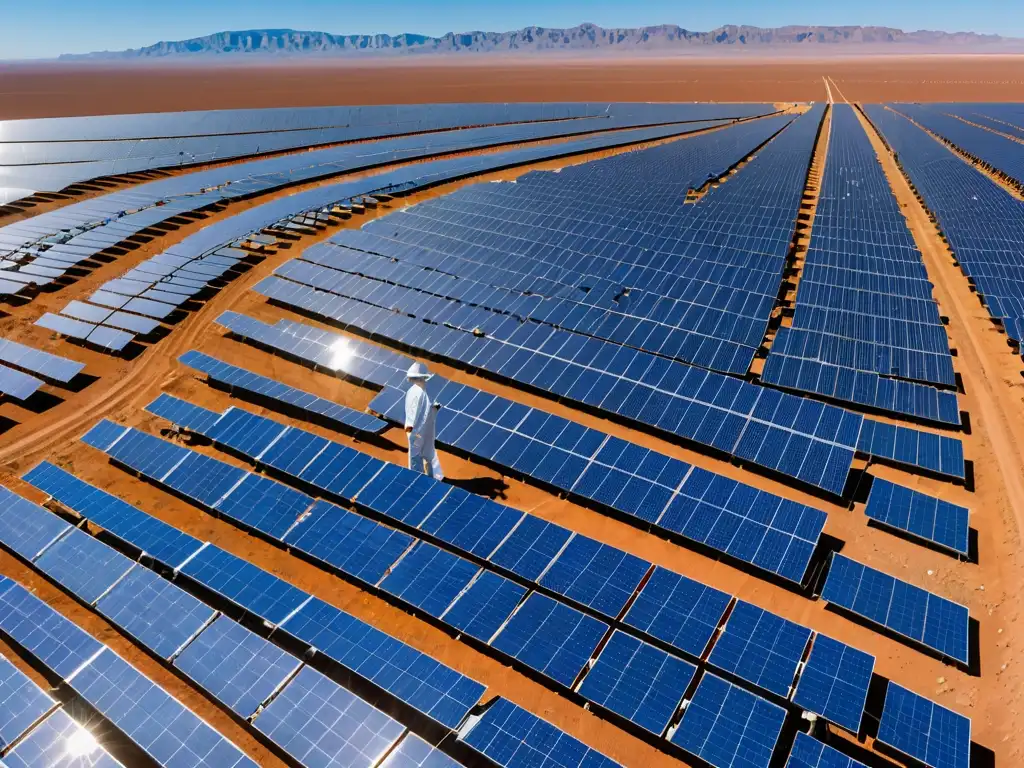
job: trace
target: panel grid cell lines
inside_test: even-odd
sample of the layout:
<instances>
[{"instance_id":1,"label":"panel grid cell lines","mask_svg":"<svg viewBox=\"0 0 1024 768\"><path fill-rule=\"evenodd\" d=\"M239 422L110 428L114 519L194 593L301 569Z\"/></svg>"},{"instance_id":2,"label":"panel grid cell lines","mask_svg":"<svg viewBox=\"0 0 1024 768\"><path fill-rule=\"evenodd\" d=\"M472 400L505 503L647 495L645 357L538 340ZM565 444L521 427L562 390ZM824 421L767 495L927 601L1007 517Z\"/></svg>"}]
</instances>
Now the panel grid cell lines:
<instances>
[{"instance_id":1,"label":"panel grid cell lines","mask_svg":"<svg viewBox=\"0 0 1024 768\"><path fill-rule=\"evenodd\" d=\"M888 745L930 768L967 768L970 763L971 723L969 719L889 681L877 737L880 742Z\"/></svg>"},{"instance_id":2,"label":"panel grid cell lines","mask_svg":"<svg viewBox=\"0 0 1024 768\"><path fill-rule=\"evenodd\" d=\"M25 733L37 722L58 705L55 701L5 657L0 654L0 751L5 750Z\"/></svg>"},{"instance_id":3,"label":"panel grid cell lines","mask_svg":"<svg viewBox=\"0 0 1024 768\"><path fill-rule=\"evenodd\" d=\"M459 734L459 739L501 768L615 768L619 764L528 711L502 698L498 698L481 714L469 719Z\"/></svg>"},{"instance_id":4,"label":"panel grid cell lines","mask_svg":"<svg viewBox=\"0 0 1024 768\"><path fill-rule=\"evenodd\" d=\"M797 733L795 741L785 768L866 768L864 764L818 741L813 737L801 731Z\"/></svg>"},{"instance_id":5,"label":"panel grid cell lines","mask_svg":"<svg viewBox=\"0 0 1024 768\"><path fill-rule=\"evenodd\" d=\"M875 661L873 656L822 634L817 634L814 639L810 654L802 670L793 699L794 703L843 727L855 734L859 732Z\"/></svg>"},{"instance_id":6,"label":"panel grid cell lines","mask_svg":"<svg viewBox=\"0 0 1024 768\"><path fill-rule=\"evenodd\" d=\"M4 755L2 763L7 768L124 768L121 762L112 757L96 740L94 735L77 722L63 710L55 711L30 732L13 750Z\"/></svg>"},{"instance_id":7,"label":"panel grid cell lines","mask_svg":"<svg viewBox=\"0 0 1024 768\"><path fill-rule=\"evenodd\" d=\"M695 666L620 631L615 631L602 651L595 664L587 673L578 689L579 693L590 701L659 736L665 732L696 672Z\"/></svg>"},{"instance_id":8,"label":"panel grid cell lines","mask_svg":"<svg viewBox=\"0 0 1024 768\"><path fill-rule=\"evenodd\" d=\"M825 521L825 512L748 487L733 480L570 421L458 383L434 378L431 396L446 407L437 438L441 442L613 510L639 522L704 545L798 583L802 582ZM393 422L404 423L404 407L400 390L386 387L369 406Z\"/></svg>"},{"instance_id":9,"label":"panel grid cell lines","mask_svg":"<svg viewBox=\"0 0 1024 768\"><path fill-rule=\"evenodd\" d=\"M670 737L672 743L703 760L715 768L768 768L786 716L784 709L712 674L704 673L693 696L686 704L682 720Z\"/></svg>"},{"instance_id":10,"label":"panel grid cell lines","mask_svg":"<svg viewBox=\"0 0 1024 768\"><path fill-rule=\"evenodd\" d=\"M969 663L969 613L966 607L943 598L838 554L833 554L822 596L825 601L863 617L893 632L965 665Z\"/></svg>"},{"instance_id":11,"label":"panel grid cell lines","mask_svg":"<svg viewBox=\"0 0 1024 768\"><path fill-rule=\"evenodd\" d=\"M361 432L377 433L386 427L386 423L374 417L250 371L227 363L206 354L194 350L179 356L179 362L204 373L211 379L233 388L243 390L300 410L312 417L318 417L328 420L332 423Z\"/></svg>"},{"instance_id":12,"label":"panel grid cell lines","mask_svg":"<svg viewBox=\"0 0 1024 768\"><path fill-rule=\"evenodd\" d=\"M802 658L812 631L744 601L737 601L720 636L716 641L709 658L710 664L779 696L788 697L800 662Z\"/></svg>"},{"instance_id":13,"label":"panel grid cell lines","mask_svg":"<svg viewBox=\"0 0 1024 768\"><path fill-rule=\"evenodd\" d=\"M878 523L910 534L918 538L964 556L968 556L969 530L969 509L877 478L873 480L865 511L867 516Z\"/></svg>"}]
</instances>

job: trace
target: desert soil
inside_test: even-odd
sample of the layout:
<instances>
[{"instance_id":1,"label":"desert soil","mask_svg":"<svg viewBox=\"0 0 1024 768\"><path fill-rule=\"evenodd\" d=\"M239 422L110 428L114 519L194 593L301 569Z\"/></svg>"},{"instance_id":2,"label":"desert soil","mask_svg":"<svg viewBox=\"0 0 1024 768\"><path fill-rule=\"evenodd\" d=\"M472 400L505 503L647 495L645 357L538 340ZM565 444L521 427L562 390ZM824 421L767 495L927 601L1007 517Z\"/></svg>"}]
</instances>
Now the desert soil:
<instances>
[{"instance_id":1,"label":"desert soil","mask_svg":"<svg viewBox=\"0 0 1024 768\"><path fill-rule=\"evenodd\" d=\"M843 542L843 553L968 606L980 625L979 670L963 671L828 610L820 602L491 470L442 452L447 474L455 479L475 479L508 503L697 579L876 655L876 672L972 718L974 741L1001 766L1022 765L1021 709L1024 673L1016 659L1021 636L1021 525L1024 520L1024 390L1020 361L990 320L884 147L869 131L925 259L965 387L959 405L970 415L971 433L962 435L975 480L973 489L874 464L869 473L970 507L978 541L978 563L964 562L866 525L862 501L847 507L797 490L782 482L635 430L446 366L434 365L436 373L554 412L828 512L827 534ZM43 497L17 477L46 458L178 527L248 559L320 597L363 618L488 685L487 696L504 695L628 766L668 766L679 762L546 688L396 607L111 466L100 453L77 441L102 416L155 432L166 425L141 410L163 390L217 410L236 404L349 444L392 462L405 462L402 434L391 428L380 443L366 443L235 400L211 388L175 360L183 352L195 348L356 408L366 408L374 393L227 339L213 320L228 308L271 322L283 316L327 327L265 303L250 287L311 244L394 209L450 192L464 181L399 200L272 252L131 360L121 360L79 347L31 325L45 311L58 311L68 300L85 298L95 287L203 226L268 199L238 203L157 238L97 268L71 285L23 304L3 306L0 334L85 362L93 381L76 393L50 386L28 405L0 402L0 481L37 502ZM323 79L296 65L259 73L253 69L120 71L115 89L106 80L101 92L94 69L56 76L54 68L3 79L0 117L158 109L373 102L495 99L824 100L827 76L835 100L879 100L909 95L943 100L1020 97L1024 58L1001 70L995 63L965 57L962 61L844 62L729 63L716 68L702 61L656 65L649 61L596 68L566 61L553 69L495 64L472 69L434 65L403 73L395 64L356 77L351 66ZM263 765L284 765L226 712L96 615L9 555L0 553L0 571L37 590L40 596L123 655L225 733ZM211 448L198 448L231 463L240 462ZM528 168L483 177L510 179ZM578 159L544 164L551 168L582 161ZM199 76L204 88L187 87Z\"/></svg>"}]
</instances>

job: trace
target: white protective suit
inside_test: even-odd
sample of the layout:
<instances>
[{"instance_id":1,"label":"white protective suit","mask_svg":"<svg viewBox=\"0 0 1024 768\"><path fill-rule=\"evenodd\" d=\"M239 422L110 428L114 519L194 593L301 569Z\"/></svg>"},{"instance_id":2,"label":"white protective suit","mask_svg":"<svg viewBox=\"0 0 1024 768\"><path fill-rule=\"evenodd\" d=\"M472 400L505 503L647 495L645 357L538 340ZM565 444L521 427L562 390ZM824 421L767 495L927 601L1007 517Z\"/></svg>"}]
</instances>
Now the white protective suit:
<instances>
[{"instance_id":1,"label":"white protective suit","mask_svg":"<svg viewBox=\"0 0 1024 768\"><path fill-rule=\"evenodd\" d=\"M409 452L409 469L431 475L438 480L443 480L443 472L435 448L435 440L437 409L435 409L422 380L412 380L405 399L405 426L412 429L408 434Z\"/></svg>"}]
</instances>

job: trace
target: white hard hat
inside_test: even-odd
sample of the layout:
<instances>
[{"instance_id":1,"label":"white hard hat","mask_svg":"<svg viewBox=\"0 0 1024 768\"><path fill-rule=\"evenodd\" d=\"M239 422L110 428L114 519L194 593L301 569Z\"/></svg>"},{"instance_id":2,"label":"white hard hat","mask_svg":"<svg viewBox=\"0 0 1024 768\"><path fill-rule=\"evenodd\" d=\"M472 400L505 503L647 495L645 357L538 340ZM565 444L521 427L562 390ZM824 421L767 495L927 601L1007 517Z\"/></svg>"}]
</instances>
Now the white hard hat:
<instances>
[{"instance_id":1,"label":"white hard hat","mask_svg":"<svg viewBox=\"0 0 1024 768\"><path fill-rule=\"evenodd\" d=\"M414 362L408 369L407 376L410 379L429 379L433 376L428 371L426 366L422 363L418 362Z\"/></svg>"}]
</instances>

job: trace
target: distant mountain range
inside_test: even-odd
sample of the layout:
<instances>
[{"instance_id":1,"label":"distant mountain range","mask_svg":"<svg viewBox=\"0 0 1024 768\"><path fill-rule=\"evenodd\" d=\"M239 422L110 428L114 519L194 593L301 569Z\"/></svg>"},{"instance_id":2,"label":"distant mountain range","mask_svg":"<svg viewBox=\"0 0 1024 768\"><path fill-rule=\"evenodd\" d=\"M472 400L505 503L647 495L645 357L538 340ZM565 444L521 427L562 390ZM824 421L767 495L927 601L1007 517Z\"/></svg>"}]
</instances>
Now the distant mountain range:
<instances>
[{"instance_id":1,"label":"distant mountain range","mask_svg":"<svg viewBox=\"0 0 1024 768\"><path fill-rule=\"evenodd\" d=\"M441 37L412 34L340 35L314 31L278 30L256 30L223 32L182 41L162 42L142 48L123 51L62 55L63 60L259 55L303 56L316 55L338 55L342 56L444 53L488 53L578 51L618 51L683 52L719 47L740 47L786 49L814 46L899 45L923 48L991 48L999 44L1024 42L995 35L983 35L969 32L903 31L896 28L852 26L789 26L774 28L728 25L706 32L688 30L676 25L663 25L634 28L604 28L587 23L569 29L531 27L509 32L481 32L449 33Z\"/></svg>"}]
</instances>

